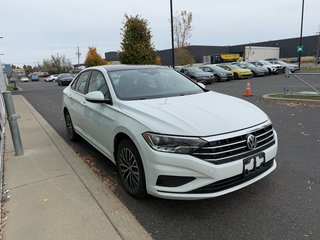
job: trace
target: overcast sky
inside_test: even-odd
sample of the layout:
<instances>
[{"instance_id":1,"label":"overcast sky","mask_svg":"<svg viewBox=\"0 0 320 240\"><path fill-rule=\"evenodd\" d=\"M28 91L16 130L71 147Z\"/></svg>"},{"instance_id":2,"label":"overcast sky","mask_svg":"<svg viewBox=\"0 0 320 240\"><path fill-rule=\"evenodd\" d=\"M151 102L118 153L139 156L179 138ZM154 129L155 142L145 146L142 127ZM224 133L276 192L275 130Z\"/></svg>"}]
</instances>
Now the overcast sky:
<instances>
[{"instance_id":1,"label":"overcast sky","mask_svg":"<svg viewBox=\"0 0 320 240\"><path fill-rule=\"evenodd\" d=\"M0 54L5 54L0 56L1 62L14 64L20 66L24 64L35 65L54 54L65 55L72 63L77 64L76 50L79 45L81 54L80 62L84 61L89 46L97 47L98 52L104 57L104 52L120 50L121 32L125 13L132 15L138 14L149 21L149 26L153 36L152 41L157 50L167 49L171 47L170 26L170 0L164 0L48 0L2 0L0 4L0 38ZM183 0L173 0L174 11L186 10L193 13L192 36L189 41L191 45L218 45L222 46L288 38L299 37L300 33L301 7L303 0ZM315 35L319 31L320 21L320 0L305 0L303 36Z\"/></svg>"}]
</instances>

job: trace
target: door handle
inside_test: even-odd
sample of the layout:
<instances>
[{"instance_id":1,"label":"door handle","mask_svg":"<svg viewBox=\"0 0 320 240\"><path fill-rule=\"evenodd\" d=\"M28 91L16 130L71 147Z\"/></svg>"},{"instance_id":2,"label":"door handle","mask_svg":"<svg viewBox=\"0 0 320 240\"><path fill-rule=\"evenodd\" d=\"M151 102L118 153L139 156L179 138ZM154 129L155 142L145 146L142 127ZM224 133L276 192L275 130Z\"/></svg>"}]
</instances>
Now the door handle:
<instances>
[{"instance_id":1,"label":"door handle","mask_svg":"<svg viewBox=\"0 0 320 240\"><path fill-rule=\"evenodd\" d=\"M86 105L86 101L84 101L80 103L83 105Z\"/></svg>"}]
</instances>

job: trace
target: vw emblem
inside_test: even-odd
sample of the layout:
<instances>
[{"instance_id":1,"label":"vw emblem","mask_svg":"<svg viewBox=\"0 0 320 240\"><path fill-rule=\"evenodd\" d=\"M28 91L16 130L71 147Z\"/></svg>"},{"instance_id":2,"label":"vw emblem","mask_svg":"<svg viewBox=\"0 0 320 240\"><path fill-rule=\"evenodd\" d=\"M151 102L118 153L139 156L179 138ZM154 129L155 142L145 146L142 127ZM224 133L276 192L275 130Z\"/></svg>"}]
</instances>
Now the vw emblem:
<instances>
[{"instance_id":1,"label":"vw emblem","mask_svg":"<svg viewBox=\"0 0 320 240\"><path fill-rule=\"evenodd\" d=\"M247 145L250 150L255 149L257 145L257 140L255 136L251 134L247 136Z\"/></svg>"}]
</instances>

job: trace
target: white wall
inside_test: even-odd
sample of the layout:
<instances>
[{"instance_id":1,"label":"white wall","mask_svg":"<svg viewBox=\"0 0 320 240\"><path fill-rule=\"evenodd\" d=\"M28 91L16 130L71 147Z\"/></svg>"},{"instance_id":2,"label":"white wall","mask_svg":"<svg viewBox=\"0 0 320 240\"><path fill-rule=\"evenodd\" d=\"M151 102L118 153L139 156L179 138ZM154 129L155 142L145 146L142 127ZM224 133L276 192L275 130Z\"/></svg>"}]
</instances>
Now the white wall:
<instances>
[{"instance_id":1,"label":"white wall","mask_svg":"<svg viewBox=\"0 0 320 240\"><path fill-rule=\"evenodd\" d=\"M271 58L275 58L279 59L280 53L280 48L278 47L266 47L250 46L246 46L245 49L245 61L252 61L263 60Z\"/></svg>"}]
</instances>

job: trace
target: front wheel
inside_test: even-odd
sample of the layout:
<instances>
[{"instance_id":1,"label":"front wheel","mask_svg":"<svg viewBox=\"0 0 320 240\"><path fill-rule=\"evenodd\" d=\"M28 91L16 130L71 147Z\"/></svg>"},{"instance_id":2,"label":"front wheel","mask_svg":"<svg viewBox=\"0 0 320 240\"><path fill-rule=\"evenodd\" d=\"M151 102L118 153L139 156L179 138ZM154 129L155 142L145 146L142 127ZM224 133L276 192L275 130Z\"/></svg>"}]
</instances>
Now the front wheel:
<instances>
[{"instance_id":1,"label":"front wheel","mask_svg":"<svg viewBox=\"0 0 320 240\"><path fill-rule=\"evenodd\" d=\"M134 197L139 198L144 198L147 194L146 190L145 177L143 166L140 155L138 151L133 142L128 139L123 139L118 146L116 157L118 173L119 174L122 185L127 192Z\"/></svg>"},{"instance_id":2,"label":"front wheel","mask_svg":"<svg viewBox=\"0 0 320 240\"><path fill-rule=\"evenodd\" d=\"M239 77L237 73L234 73L234 79L239 79Z\"/></svg>"},{"instance_id":3,"label":"front wheel","mask_svg":"<svg viewBox=\"0 0 320 240\"><path fill-rule=\"evenodd\" d=\"M79 136L75 131L73 125L71 118L71 117L68 111L66 111L65 114L65 120L67 131L68 136L71 141L75 141L78 140Z\"/></svg>"}]
</instances>

